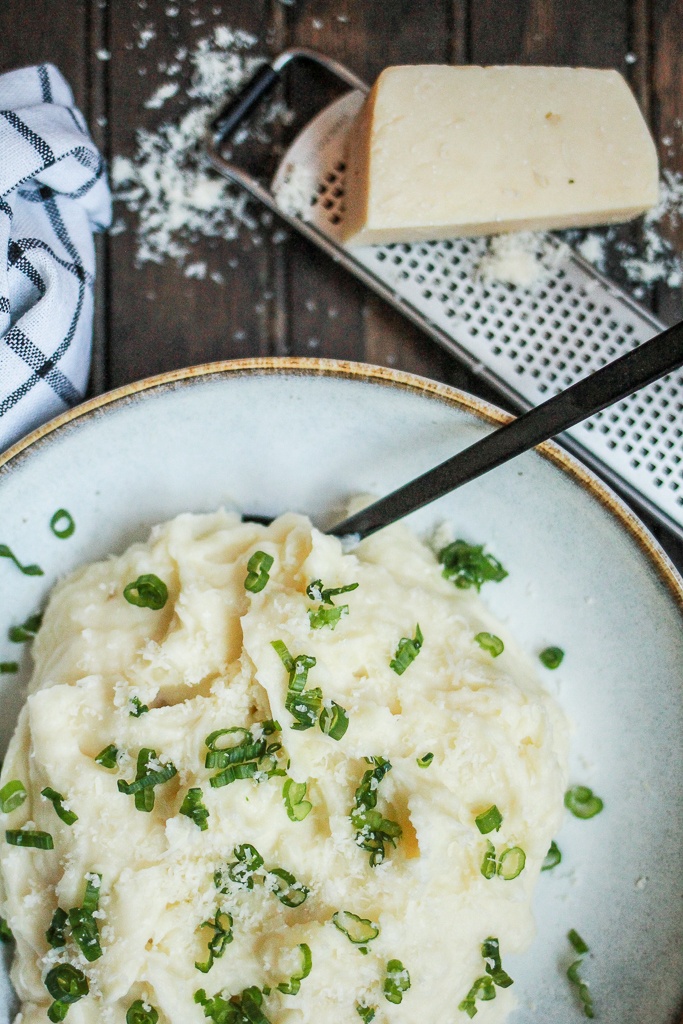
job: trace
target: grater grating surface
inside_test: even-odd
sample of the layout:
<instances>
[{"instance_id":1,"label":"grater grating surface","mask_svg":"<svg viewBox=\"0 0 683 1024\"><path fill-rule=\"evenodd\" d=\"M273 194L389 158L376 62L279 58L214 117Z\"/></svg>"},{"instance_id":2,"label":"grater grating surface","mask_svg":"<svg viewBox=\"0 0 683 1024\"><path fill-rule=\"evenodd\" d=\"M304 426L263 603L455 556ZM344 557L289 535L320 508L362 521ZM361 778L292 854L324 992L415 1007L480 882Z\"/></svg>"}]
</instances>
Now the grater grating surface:
<instances>
[{"instance_id":1,"label":"grater grating surface","mask_svg":"<svg viewBox=\"0 0 683 1024\"><path fill-rule=\"evenodd\" d=\"M542 278L528 289L482 279L477 270L487 249L487 240L466 238L445 241L342 249L341 229L344 213L345 136L362 102L364 94L354 89L323 110L307 125L284 156L272 185L279 208L344 251L344 265L358 275L509 398L520 409L533 407L664 329L664 325L552 235L545 236ZM683 538L683 372L663 379L572 429L561 441Z\"/></svg>"}]
</instances>

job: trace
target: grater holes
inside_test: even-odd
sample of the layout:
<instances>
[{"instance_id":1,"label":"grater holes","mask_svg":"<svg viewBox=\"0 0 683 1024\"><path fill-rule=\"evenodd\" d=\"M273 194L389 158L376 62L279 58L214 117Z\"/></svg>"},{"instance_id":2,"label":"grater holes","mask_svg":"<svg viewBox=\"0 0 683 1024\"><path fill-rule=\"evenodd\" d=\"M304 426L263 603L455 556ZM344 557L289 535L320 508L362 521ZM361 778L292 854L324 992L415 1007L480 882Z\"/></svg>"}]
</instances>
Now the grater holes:
<instances>
[{"instance_id":1,"label":"grater holes","mask_svg":"<svg viewBox=\"0 0 683 1024\"><path fill-rule=\"evenodd\" d=\"M404 243L358 250L357 261L398 294L401 299L429 321L441 327L495 375L534 405L636 346L652 334L657 326L617 294L606 296L598 279L571 258L559 257L556 243L550 238L543 259L548 277L527 289L481 278L477 269L489 243L481 238L465 238L409 245ZM643 491L683 523L683 376L673 375L573 429L573 435L585 441L587 449ZM332 154L320 176L312 219L323 230L344 220L344 162L335 158L342 150L337 144L324 151Z\"/></svg>"}]
</instances>

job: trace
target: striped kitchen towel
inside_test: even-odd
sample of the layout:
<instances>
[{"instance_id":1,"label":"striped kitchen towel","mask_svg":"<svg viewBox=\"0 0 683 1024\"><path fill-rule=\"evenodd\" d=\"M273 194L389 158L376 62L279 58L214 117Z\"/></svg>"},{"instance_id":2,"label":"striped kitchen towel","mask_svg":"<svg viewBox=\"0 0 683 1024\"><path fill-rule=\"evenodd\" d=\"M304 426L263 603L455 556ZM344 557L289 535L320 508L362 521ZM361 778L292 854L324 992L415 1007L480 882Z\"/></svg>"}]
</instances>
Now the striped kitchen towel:
<instances>
[{"instance_id":1,"label":"striped kitchen towel","mask_svg":"<svg viewBox=\"0 0 683 1024\"><path fill-rule=\"evenodd\" d=\"M46 64L0 75L0 254L7 254L0 264L0 452L43 422L82 400L87 386L91 350L95 263L93 232L104 229L111 221L111 201L104 164L66 82L54 65Z\"/></svg>"}]
</instances>

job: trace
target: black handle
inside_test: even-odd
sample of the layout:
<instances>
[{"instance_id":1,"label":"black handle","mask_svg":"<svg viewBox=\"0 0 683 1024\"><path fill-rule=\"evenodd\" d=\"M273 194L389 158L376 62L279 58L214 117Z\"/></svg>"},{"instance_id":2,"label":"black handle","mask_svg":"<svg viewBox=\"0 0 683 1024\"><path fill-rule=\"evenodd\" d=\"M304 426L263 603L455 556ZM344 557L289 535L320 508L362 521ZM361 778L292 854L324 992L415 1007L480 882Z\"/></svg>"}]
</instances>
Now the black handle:
<instances>
[{"instance_id":1,"label":"black handle","mask_svg":"<svg viewBox=\"0 0 683 1024\"><path fill-rule=\"evenodd\" d=\"M605 366L542 404L493 432L471 446L383 498L338 524L327 532L337 536L350 534L369 535L522 453L549 439L677 369L683 362L683 323L679 323Z\"/></svg>"},{"instance_id":2,"label":"black handle","mask_svg":"<svg viewBox=\"0 0 683 1024\"><path fill-rule=\"evenodd\" d=\"M280 77L280 71L275 69L269 64L263 64L247 83L237 96L233 97L218 114L211 123L210 129L216 143L220 143L226 140L234 130L251 111L261 98L276 84Z\"/></svg>"}]
</instances>

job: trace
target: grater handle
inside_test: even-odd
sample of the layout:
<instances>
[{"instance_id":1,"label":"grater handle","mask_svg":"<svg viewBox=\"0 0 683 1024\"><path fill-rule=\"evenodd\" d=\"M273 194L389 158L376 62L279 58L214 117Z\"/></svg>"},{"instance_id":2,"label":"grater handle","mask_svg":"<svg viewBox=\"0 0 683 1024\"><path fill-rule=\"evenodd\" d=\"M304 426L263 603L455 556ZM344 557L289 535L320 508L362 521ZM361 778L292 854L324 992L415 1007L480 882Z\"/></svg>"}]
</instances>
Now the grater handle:
<instances>
[{"instance_id":1,"label":"grater handle","mask_svg":"<svg viewBox=\"0 0 683 1024\"><path fill-rule=\"evenodd\" d=\"M678 323L519 417L511 421L439 465L335 526L328 532L337 536L356 534L363 538L392 523L518 455L549 439L677 369L683 364L683 323Z\"/></svg>"},{"instance_id":2,"label":"grater handle","mask_svg":"<svg viewBox=\"0 0 683 1024\"><path fill-rule=\"evenodd\" d=\"M264 64L256 72L240 92L225 105L211 123L210 131L216 145L225 141L258 103L261 98L274 87L280 77L280 71L270 64Z\"/></svg>"}]
</instances>

